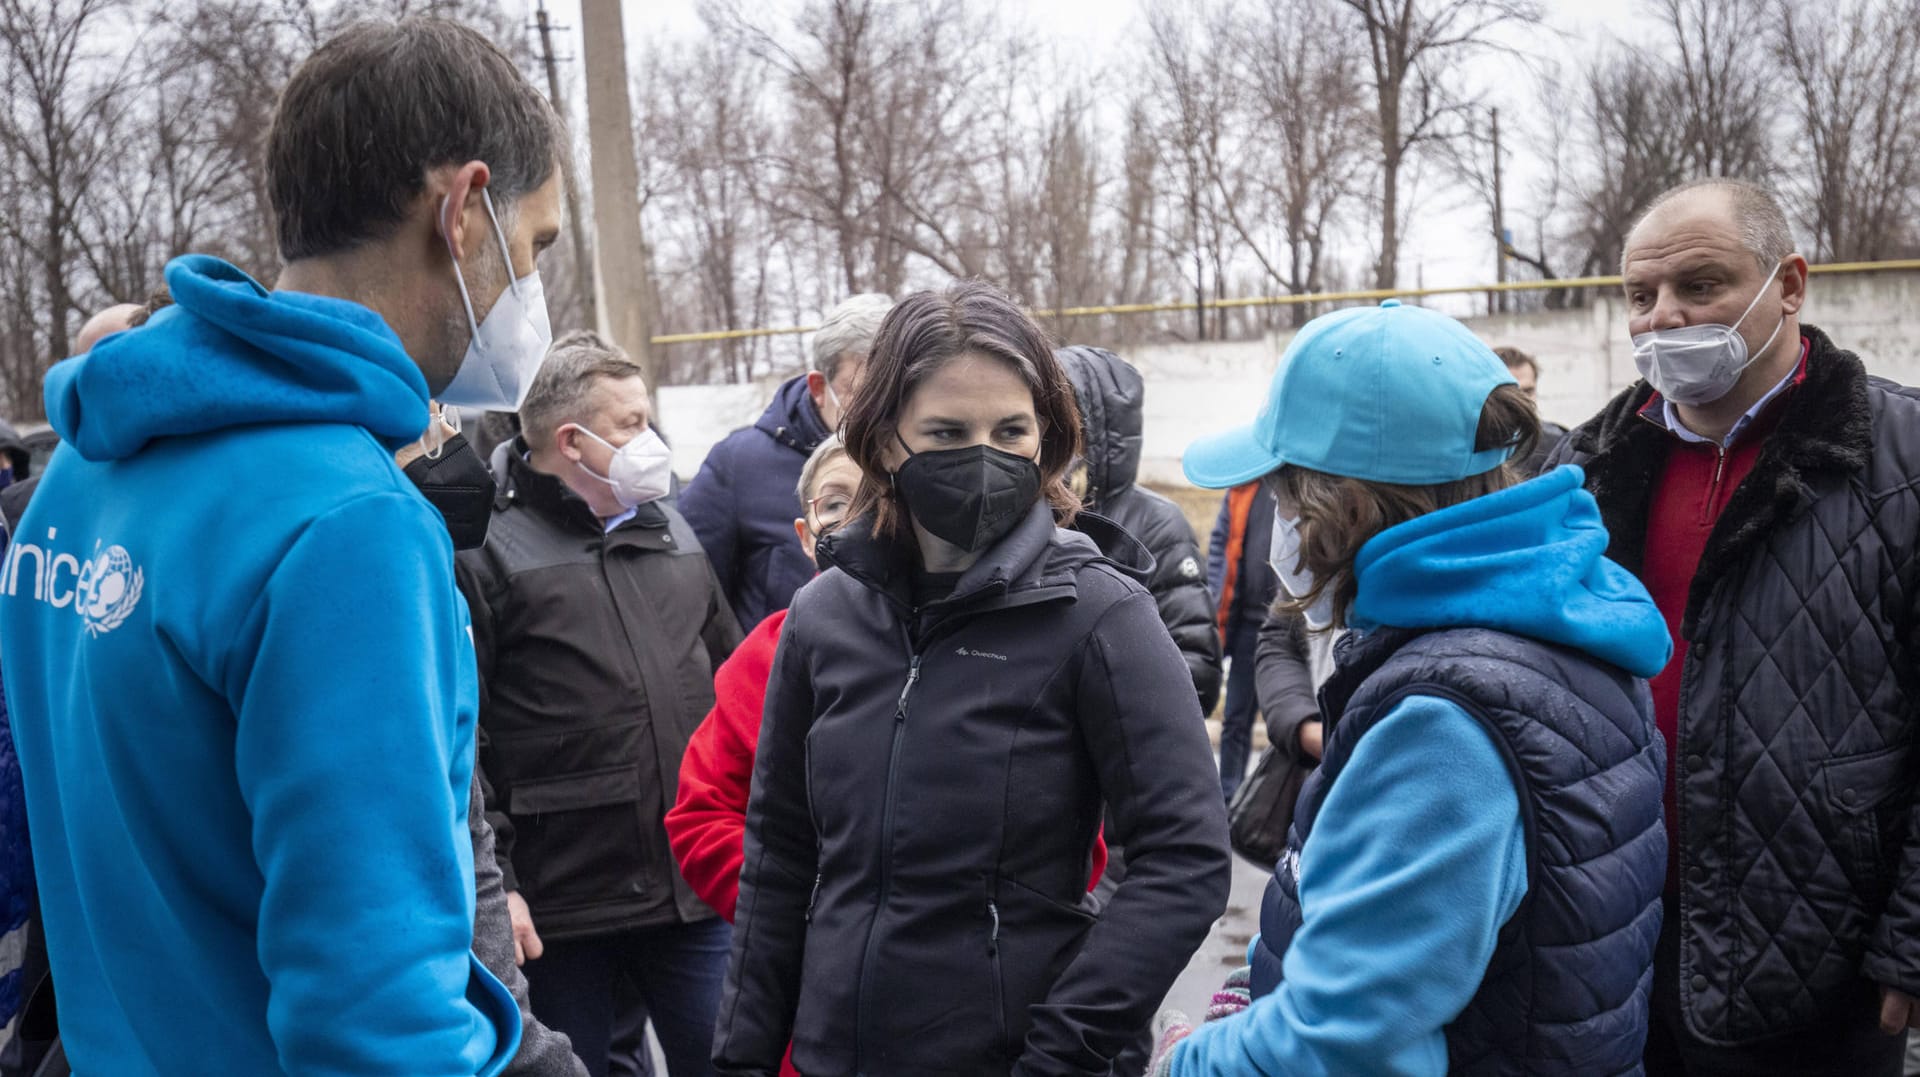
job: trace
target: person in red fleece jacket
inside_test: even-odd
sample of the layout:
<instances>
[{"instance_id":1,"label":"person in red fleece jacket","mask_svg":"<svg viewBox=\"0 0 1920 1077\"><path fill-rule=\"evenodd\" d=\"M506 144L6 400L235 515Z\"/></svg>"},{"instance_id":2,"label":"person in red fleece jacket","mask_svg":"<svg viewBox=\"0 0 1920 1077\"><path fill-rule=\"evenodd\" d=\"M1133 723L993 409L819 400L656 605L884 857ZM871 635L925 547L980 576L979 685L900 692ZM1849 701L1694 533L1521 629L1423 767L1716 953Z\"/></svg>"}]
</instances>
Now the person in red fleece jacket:
<instances>
[{"instance_id":1,"label":"person in red fleece jacket","mask_svg":"<svg viewBox=\"0 0 1920 1077\"><path fill-rule=\"evenodd\" d=\"M779 610L760 623L716 672L714 708L690 739L681 767L676 802L665 818L667 836L684 878L695 893L730 923L734 920L743 856L746 813L768 679L787 610ZM800 474L799 495L806 516L795 520L796 535L810 561L818 539L844 522L861 476L837 435L819 445ZM1095 839L1089 890L1104 872L1108 853L1103 839Z\"/></svg>"}]
</instances>

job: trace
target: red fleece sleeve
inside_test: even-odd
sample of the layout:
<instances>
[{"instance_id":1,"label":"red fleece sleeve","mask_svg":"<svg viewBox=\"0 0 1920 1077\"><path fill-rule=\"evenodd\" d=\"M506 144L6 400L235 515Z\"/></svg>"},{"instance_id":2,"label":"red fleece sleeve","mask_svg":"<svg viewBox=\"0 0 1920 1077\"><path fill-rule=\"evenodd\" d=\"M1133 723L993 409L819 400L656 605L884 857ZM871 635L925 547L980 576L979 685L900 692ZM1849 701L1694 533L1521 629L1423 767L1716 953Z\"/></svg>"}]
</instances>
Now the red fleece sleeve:
<instances>
[{"instance_id":1,"label":"red fleece sleeve","mask_svg":"<svg viewBox=\"0 0 1920 1077\"><path fill-rule=\"evenodd\" d=\"M677 800L664 821L669 843L686 881L698 896L729 922L734 920L743 857L745 818L767 684L784 612L763 621L720 668L715 677L716 705L690 739L681 765Z\"/></svg>"}]
</instances>

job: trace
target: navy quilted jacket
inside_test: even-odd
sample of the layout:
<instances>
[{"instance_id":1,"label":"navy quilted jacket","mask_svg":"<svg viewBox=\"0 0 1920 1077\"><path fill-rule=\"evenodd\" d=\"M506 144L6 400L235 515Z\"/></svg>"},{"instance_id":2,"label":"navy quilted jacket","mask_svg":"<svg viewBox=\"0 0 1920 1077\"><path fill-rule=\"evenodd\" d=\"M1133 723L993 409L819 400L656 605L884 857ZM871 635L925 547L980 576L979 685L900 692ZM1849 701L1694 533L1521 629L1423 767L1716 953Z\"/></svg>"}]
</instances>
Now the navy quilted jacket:
<instances>
[{"instance_id":1,"label":"navy quilted jacket","mask_svg":"<svg viewBox=\"0 0 1920 1077\"><path fill-rule=\"evenodd\" d=\"M1675 754L1681 944L1679 993L1691 1030L1709 1040L1736 1044L1805 1026L1867 979L1920 995L1920 840L1915 717L1920 704L1920 392L1867 376L1861 361L1814 328L1801 327L1809 348L1806 379L1783 401L1780 422L1714 528L1691 588L1681 633L1690 641L1683 675ZM1642 382L1562 442L1557 457L1583 465L1613 539L1610 556L1634 572L1643 564L1650 500L1670 443L1667 432L1637 416L1652 391Z\"/></svg>"},{"instance_id":2,"label":"navy quilted jacket","mask_svg":"<svg viewBox=\"0 0 1920 1077\"><path fill-rule=\"evenodd\" d=\"M1340 666L1321 693L1324 712L1339 715L1324 758L1301 794L1287 856L1267 890L1255 958L1255 992L1277 981L1286 943L1301 922L1293 865L1313 829L1320 805L1365 733L1409 695L1435 696L1453 701L1486 726L1517 779L1528 840L1529 895L1503 930L1478 992L1446 1031L1450 1072L1464 1074L1638 1074L1644 1042L1667 847L1660 813L1665 759L1644 680L1575 651L1496 631L1466 627L1429 633L1389 628L1342 641Z\"/></svg>"}]
</instances>

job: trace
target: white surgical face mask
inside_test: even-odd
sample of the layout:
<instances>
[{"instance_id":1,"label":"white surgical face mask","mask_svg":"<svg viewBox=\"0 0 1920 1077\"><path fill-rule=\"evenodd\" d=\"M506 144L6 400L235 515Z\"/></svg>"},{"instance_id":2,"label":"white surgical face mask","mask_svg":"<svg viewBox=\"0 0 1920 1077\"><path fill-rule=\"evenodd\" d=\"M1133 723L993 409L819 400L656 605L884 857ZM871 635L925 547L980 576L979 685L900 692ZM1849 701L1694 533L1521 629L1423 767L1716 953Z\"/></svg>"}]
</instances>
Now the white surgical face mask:
<instances>
[{"instance_id":1,"label":"white surgical face mask","mask_svg":"<svg viewBox=\"0 0 1920 1077\"><path fill-rule=\"evenodd\" d=\"M483 200L506 266L509 287L499 296L483 322L475 322L474 309L457 257L453 267L472 333L466 352L452 382L437 397L446 404L498 411L518 411L553 341L542 285L537 269L524 278L515 279L507 242L486 190L482 190ZM449 205L443 199L442 216L444 221ZM452 250L449 227L448 248Z\"/></svg>"},{"instance_id":2,"label":"white surgical face mask","mask_svg":"<svg viewBox=\"0 0 1920 1077\"><path fill-rule=\"evenodd\" d=\"M1278 578L1282 589L1292 598L1298 600L1310 593L1315 583L1314 575L1303 567L1300 555L1300 541L1297 520L1280 515L1276 510L1270 546L1269 564ZM1323 592L1321 597L1302 614L1309 628L1320 631L1330 628L1332 621L1330 592Z\"/></svg>"},{"instance_id":3,"label":"white surgical face mask","mask_svg":"<svg viewBox=\"0 0 1920 1077\"><path fill-rule=\"evenodd\" d=\"M576 426L580 431L613 451L608 474L602 475L580 463L581 470L610 486L617 501L624 507L630 509L666 496L670 489L672 456L670 448L652 429L645 430L622 446L616 447L585 426Z\"/></svg>"},{"instance_id":4,"label":"white surgical face mask","mask_svg":"<svg viewBox=\"0 0 1920 1077\"><path fill-rule=\"evenodd\" d=\"M1780 267L1778 263L1750 304L1733 325L1707 324L1651 331L1633 335L1634 358L1641 375L1665 398L1682 405L1702 405L1719 399L1731 391L1749 365L1770 348L1784 325L1784 316L1759 351L1750 357L1745 340L1736 332L1778 275Z\"/></svg>"}]
</instances>

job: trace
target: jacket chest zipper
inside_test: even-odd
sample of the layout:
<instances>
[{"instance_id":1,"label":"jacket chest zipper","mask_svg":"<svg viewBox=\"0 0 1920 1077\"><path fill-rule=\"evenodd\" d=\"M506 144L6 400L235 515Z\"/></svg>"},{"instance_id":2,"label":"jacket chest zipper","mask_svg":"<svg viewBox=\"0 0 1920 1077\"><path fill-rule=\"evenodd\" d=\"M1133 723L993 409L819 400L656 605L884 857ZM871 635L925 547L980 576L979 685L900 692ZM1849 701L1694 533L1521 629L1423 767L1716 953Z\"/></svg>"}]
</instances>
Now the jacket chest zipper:
<instances>
[{"instance_id":1,"label":"jacket chest zipper","mask_svg":"<svg viewBox=\"0 0 1920 1077\"><path fill-rule=\"evenodd\" d=\"M1727 449L1723 446L1716 446L1716 464L1711 482L1701 509L1700 524L1712 524L1715 517L1714 510L1725 474L1727 458Z\"/></svg>"},{"instance_id":2,"label":"jacket chest zipper","mask_svg":"<svg viewBox=\"0 0 1920 1077\"><path fill-rule=\"evenodd\" d=\"M922 653L912 653L907 679L898 697L891 734L890 753L884 795L880 855L880 888L879 899L869 926L858 993L858 1012L856 1016L856 1058L858 1071L867 1072L864 1044L867 1029L874 956L874 938L879 920L890 898L894 811L896 800L896 775L901 753L909 701L920 674Z\"/></svg>"}]
</instances>

